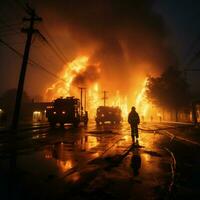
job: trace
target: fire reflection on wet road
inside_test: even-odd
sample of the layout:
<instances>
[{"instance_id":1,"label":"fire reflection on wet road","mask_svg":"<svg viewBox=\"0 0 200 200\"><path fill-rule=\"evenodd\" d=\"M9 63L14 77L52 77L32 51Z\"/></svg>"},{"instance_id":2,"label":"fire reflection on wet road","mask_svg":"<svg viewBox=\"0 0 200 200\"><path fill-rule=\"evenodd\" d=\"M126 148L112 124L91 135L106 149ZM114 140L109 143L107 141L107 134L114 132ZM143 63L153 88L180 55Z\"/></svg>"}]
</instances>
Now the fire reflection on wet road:
<instances>
[{"instance_id":1,"label":"fire reflection on wet road","mask_svg":"<svg viewBox=\"0 0 200 200\"><path fill-rule=\"evenodd\" d=\"M35 133L34 137L30 137L18 142L18 147L29 148L34 149L25 153L17 152L17 168L24 173L20 180L23 190L28 190L29 192L18 194L19 196L30 195L39 196L42 194L49 199L62 198L66 196L69 198L87 199L87 195L91 195L91 199L98 197L100 191L104 196L100 199L109 198L120 199L127 195L127 198L137 197L143 199L151 199L164 193L164 188L169 181L170 177L170 157L161 147L164 136L151 133L140 132L140 148L133 147L128 124L125 123L119 126L106 125L103 127L98 127L94 124L90 124L87 128L83 127L75 130L71 129L62 130L58 129L52 130L45 133ZM9 158L0 161L3 165L1 172L6 171L9 167ZM28 142L28 146L23 144ZM7 182L5 178L1 180ZM27 189L27 182L29 186Z\"/></svg>"}]
</instances>

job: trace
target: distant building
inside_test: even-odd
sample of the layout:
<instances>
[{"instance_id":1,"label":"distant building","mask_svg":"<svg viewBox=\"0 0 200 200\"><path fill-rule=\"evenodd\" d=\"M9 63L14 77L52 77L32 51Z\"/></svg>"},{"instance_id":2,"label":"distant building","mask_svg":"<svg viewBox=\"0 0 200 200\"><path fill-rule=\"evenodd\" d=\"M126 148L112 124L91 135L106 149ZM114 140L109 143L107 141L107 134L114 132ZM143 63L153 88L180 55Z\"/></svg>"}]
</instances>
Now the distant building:
<instances>
[{"instance_id":1,"label":"distant building","mask_svg":"<svg viewBox=\"0 0 200 200\"><path fill-rule=\"evenodd\" d=\"M31 103L26 103L22 104L21 108L20 117L20 123L26 123L41 122L45 122L47 121L46 114L46 109L47 107L52 105L52 102L29 102ZM13 112L13 109L8 111L4 109L0 108L0 126L8 126L11 124Z\"/></svg>"},{"instance_id":2,"label":"distant building","mask_svg":"<svg viewBox=\"0 0 200 200\"><path fill-rule=\"evenodd\" d=\"M23 112L23 119L26 121L39 122L43 122L47 121L46 114L46 109L47 107L52 105L52 102L31 102L33 103L28 103L24 105Z\"/></svg>"}]
</instances>

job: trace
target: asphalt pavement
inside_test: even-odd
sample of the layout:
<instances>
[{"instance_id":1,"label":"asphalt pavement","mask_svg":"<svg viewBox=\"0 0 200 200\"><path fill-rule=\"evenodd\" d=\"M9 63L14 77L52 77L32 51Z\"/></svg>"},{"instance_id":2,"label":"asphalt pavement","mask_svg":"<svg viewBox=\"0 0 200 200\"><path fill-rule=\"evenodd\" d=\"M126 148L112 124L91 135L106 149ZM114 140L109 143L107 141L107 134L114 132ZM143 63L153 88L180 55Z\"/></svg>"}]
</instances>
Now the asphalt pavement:
<instances>
[{"instance_id":1,"label":"asphalt pavement","mask_svg":"<svg viewBox=\"0 0 200 200\"><path fill-rule=\"evenodd\" d=\"M189 199L199 199L200 195L198 182L200 177L199 169L200 165L199 151L200 147L195 139L181 134L181 130L187 129L176 124L152 123L144 123L140 125L140 133L139 144L133 144L131 138L129 125L125 122L120 125L111 125L97 126L92 122L86 127L82 126L75 129L68 125L63 129L60 128L52 129L46 126L34 129L29 129L20 132L14 136L7 133L0 136L0 195L1 199L103 199Z\"/></svg>"}]
</instances>

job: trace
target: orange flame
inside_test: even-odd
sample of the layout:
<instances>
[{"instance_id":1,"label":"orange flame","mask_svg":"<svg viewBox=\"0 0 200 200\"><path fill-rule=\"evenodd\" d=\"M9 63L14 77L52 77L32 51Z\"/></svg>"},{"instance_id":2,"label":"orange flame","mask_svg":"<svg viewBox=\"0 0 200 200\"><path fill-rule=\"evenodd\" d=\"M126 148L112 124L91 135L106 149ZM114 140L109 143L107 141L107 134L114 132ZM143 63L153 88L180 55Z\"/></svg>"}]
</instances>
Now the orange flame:
<instances>
[{"instance_id":1,"label":"orange flame","mask_svg":"<svg viewBox=\"0 0 200 200\"><path fill-rule=\"evenodd\" d=\"M146 95L146 86L148 82L148 78L145 78L144 82L143 83L142 89L141 90L136 97L136 101L135 104L136 108L140 114L140 115L144 117L147 116L150 106L150 105L147 100Z\"/></svg>"},{"instance_id":2,"label":"orange flame","mask_svg":"<svg viewBox=\"0 0 200 200\"><path fill-rule=\"evenodd\" d=\"M87 67L87 63L89 59L87 56L80 56L82 57L78 57L71 62L64 66L64 70L61 74L61 79L63 80L59 80L51 86L52 87L47 88L45 95L45 99L50 100L52 100L59 97L64 97L72 95L71 92L72 83L74 79L77 75L82 73L86 68Z\"/></svg>"},{"instance_id":3,"label":"orange flame","mask_svg":"<svg viewBox=\"0 0 200 200\"><path fill-rule=\"evenodd\" d=\"M59 97L74 96L78 97L80 96L78 88L72 84L75 78L86 70L88 66L89 56L79 56L69 63L64 66L64 69L60 76L62 80L59 80L50 86L52 87L47 88L45 95L45 99L50 101ZM102 95L102 91L98 82L93 83L89 83L91 84L87 86L87 109L89 113L89 117L95 117L97 107L103 104ZM149 111L150 105L147 100L145 95L146 91L146 85L148 80L146 77L142 86L135 98L135 105L138 111L141 116L147 116ZM122 115L123 119L127 119L128 114L129 110L128 108L130 104L128 97L129 93L127 96L121 96L118 90L114 95L109 97L109 102L107 105L120 107L122 111Z\"/></svg>"},{"instance_id":4,"label":"orange flame","mask_svg":"<svg viewBox=\"0 0 200 200\"><path fill-rule=\"evenodd\" d=\"M93 117L91 118L95 117L97 107L101 105L100 89L99 85L100 84L96 83L95 84L91 86L88 90L88 92L89 100L88 98L89 103L89 107L90 117Z\"/></svg>"},{"instance_id":5,"label":"orange flame","mask_svg":"<svg viewBox=\"0 0 200 200\"><path fill-rule=\"evenodd\" d=\"M114 95L114 99L112 103L112 106L116 106L120 107L120 108L122 111L122 115L123 119L126 119L128 115L128 101L127 96L123 97L120 96L120 92L118 91L117 90L115 97Z\"/></svg>"}]
</instances>

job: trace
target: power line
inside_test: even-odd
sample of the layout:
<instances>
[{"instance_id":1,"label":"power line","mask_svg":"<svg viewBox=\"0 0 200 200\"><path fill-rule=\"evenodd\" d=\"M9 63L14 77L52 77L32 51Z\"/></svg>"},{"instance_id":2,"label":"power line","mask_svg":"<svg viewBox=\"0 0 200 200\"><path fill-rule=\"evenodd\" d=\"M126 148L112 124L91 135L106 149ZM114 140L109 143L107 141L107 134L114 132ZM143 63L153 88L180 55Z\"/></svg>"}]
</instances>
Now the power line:
<instances>
[{"instance_id":1,"label":"power line","mask_svg":"<svg viewBox=\"0 0 200 200\"><path fill-rule=\"evenodd\" d=\"M37 29L34 29L34 26L35 22L42 21L42 18L37 16L34 9L31 9L30 12L27 12L29 16L28 18L23 18L23 21L25 21L29 22L29 24L27 28L23 28L22 31L22 32L26 33L26 41L24 51L21 68L19 78L15 103L14 111L12 120L12 124L11 126L12 130L17 130L19 122L20 111L21 109L22 97L24 88L24 84L26 75L27 67L29 61L29 57L33 35Z\"/></svg>"},{"instance_id":2,"label":"power line","mask_svg":"<svg viewBox=\"0 0 200 200\"><path fill-rule=\"evenodd\" d=\"M54 46L55 50L62 56L65 61L66 64L68 61L68 59L58 46L52 36L49 32L44 24L42 24L45 34L45 36L46 34L49 39L50 42L51 40L51 42Z\"/></svg>"},{"instance_id":3,"label":"power line","mask_svg":"<svg viewBox=\"0 0 200 200\"><path fill-rule=\"evenodd\" d=\"M53 38L47 29L47 27L43 24L42 23L45 33L46 31L46 34L51 41L54 45L57 50L65 59L67 62L68 59L58 46Z\"/></svg>"},{"instance_id":4,"label":"power line","mask_svg":"<svg viewBox=\"0 0 200 200\"><path fill-rule=\"evenodd\" d=\"M39 64L33 60L31 59L29 59L29 64L33 66L35 66L41 69L50 75L57 79L66 83L66 81L58 76L52 72L46 69L43 65ZM0 38L0 43L1 43L12 51L20 57L23 57L23 54L18 51L3 40L1 39Z\"/></svg>"},{"instance_id":5,"label":"power line","mask_svg":"<svg viewBox=\"0 0 200 200\"><path fill-rule=\"evenodd\" d=\"M61 55L63 54L58 53L58 51L56 49L48 40L41 32L38 32L38 34L40 37L51 49L61 61L62 63L66 64L67 63L66 59Z\"/></svg>"},{"instance_id":6,"label":"power line","mask_svg":"<svg viewBox=\"0 0 200 200\"><path fill-rule=\"evenodd\" d=\"M38 60L42 63L40 64L44 63L47 66L54 66L54 71L60 70L60 65L56 64L61 60L57 60L57 56L55 60L55 58L54 53L51 51L52 50L43 45L37 45L40 43L35 43L39 41L37 40L35 40L35 42L32 46L35 50L39 52L36 56L36 57L33 58L36 60Z\"/></svg>"},{"instance_id":7,"label":"power line","mask_svg":"<svg viewBox=\"0 0 200 200\"><path fill-rule=\"evenodd\" d=\"M22 54L14 48L7 43L1 39L0 38L0 43L1 43L12 51L16 54L21 57L23 57L23 54Z\"/></svg>"},{"instance_id":8,"label":"power line","mask_svg":"<svg viewBox=\"0 0 200 200\"><path fill-rule=\"evenodd\" d=\"M48 70L40 64L37 63L31 59L30 58L29 64L34 65L37 67L38 67L49 74L50 75L59 80L64 82L65 84L66 82L66 81L58 76L52 72Z\"/></svg>"}]
</instances>

